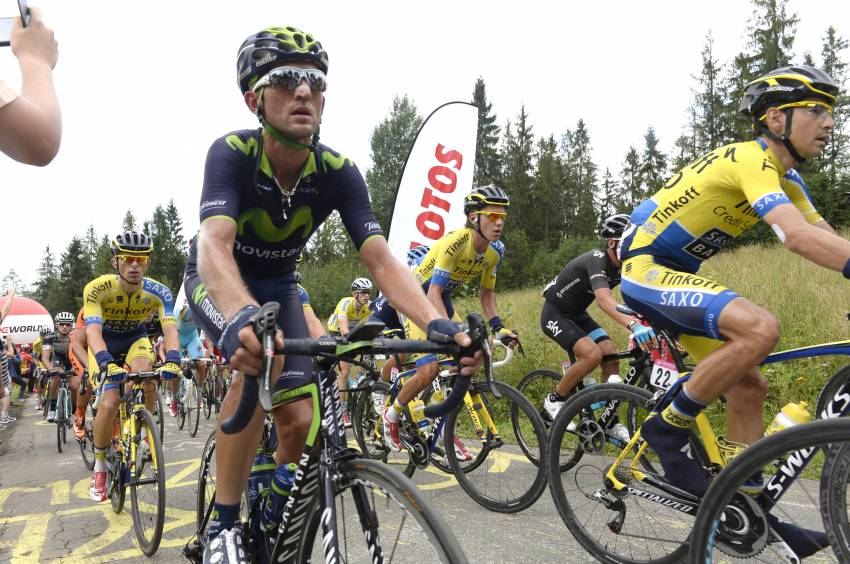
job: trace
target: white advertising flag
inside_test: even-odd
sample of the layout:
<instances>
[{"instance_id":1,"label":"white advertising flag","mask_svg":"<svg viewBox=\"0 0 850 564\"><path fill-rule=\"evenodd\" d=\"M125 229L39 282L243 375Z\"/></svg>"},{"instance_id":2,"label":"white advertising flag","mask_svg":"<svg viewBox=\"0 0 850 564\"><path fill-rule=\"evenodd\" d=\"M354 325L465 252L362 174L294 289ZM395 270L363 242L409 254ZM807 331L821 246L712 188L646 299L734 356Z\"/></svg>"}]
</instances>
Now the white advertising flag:
<instances>
[{"instance_id":1,"label":"white advertising flag","mask_svg":"<svg viewBox=\"0 0 850 564\"><path fill-rule=\"evenodd\" d=\"M463 213L463 199L472 189L477 137L478 107L464 102L449 102L437 108L423 123L408 156L398 188L390 226L388 241L392 254L404 264L408 249L422 244L431 245L449 231L463 227L465 220Z\"/></svg>"}]
</instances>

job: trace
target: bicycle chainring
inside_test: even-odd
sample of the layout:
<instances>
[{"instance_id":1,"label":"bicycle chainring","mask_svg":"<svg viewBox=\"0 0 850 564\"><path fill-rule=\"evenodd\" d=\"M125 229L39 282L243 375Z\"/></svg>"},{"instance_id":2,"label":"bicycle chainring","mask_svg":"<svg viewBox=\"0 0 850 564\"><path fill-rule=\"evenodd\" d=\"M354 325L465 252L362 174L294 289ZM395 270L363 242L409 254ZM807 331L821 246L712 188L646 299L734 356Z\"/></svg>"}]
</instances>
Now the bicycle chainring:
<instances>
[{"instance_id":1,"label":"bicycle chainring","mask_svg":"<svg viewBox=\"0 0 850 564\"><path fill-rule=\"evenodd\" d=\"M738 491L733 497L725 509L716 533L715 540L716 546L723 552L729 555L742 558L752 557L760 553L765 547L767 543L769 529L764 512L753 497Z\"/></svg>"}]
</instances>

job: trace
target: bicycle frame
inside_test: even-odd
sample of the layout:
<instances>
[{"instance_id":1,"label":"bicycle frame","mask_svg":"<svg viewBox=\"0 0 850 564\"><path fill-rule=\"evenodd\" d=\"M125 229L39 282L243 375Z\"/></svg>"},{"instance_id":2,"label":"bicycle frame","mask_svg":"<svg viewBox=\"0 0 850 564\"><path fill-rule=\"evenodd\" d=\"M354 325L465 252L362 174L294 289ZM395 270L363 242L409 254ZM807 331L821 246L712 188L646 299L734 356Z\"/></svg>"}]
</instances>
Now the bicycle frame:
<instances>
[{"instance_id":1,"label":"bicycle frame","mask_svg":"<svg viewBox=\"0 0 850 564\"><path fill-rule=\"evenodd\" d=\"M128 375L128 380L132 380L133 384L131 388L124 393L123 383L119 389L119 403L118 408L120 435L119 443L120 447L120 462L127 470L127 480L122 475L121 488L132 484L141 485L157 482L155 478L142 481L137 481L135 468L137 437L141 430L137 426L138 419L135 414L146 409L145 398L144 381L151 381L154 376L155 372L141 372ZM155 449L150 449L152 464L156 467L157 462Z\"/></svg>"}]
</instances>

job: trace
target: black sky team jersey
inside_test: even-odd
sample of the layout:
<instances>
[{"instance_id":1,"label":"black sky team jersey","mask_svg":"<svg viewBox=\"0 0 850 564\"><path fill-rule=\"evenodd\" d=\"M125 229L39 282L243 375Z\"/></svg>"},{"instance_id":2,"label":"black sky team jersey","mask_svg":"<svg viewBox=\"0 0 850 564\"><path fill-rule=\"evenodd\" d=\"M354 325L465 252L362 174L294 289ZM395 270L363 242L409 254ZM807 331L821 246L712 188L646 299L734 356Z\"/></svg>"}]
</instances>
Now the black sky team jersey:
<instances>
[{"instance_id":1,"label":"black sky team jersey","mask_svg":"<svg viewBox=\"0 0 850 564\"><path fill-rule=\"evenodd\" d=\"M270 277L293 272L296 267L296 258L310 237L333 211L337 210L357 250L370 238L383 234L372 209L366 185L356 165L346 157L321 144L309 156L295 191L286 205L263 147L260 129L235 131L216 140L208 151L200 208L200 222L215 218L226 218L237 225L237 233L233 253L241 273L249 276ZM192 242L188 259L189 269L197 265L196 242Z\"/></svg>"},{"instance_id":2,"label":"black sky team jersey","mask_svg":"<svg viewBox=\"0 0 850 564\"><path fill-rule=\"evenodd\" d=\"M578 314L584 312L595 299L594 290L606 287L612 289L620 284L620 270L611 261L606 251L593 250L575 258L567 264L554 280L545 287L543 294L547 301L557 305L563 312Z\"/></svg>"}]
</instances>

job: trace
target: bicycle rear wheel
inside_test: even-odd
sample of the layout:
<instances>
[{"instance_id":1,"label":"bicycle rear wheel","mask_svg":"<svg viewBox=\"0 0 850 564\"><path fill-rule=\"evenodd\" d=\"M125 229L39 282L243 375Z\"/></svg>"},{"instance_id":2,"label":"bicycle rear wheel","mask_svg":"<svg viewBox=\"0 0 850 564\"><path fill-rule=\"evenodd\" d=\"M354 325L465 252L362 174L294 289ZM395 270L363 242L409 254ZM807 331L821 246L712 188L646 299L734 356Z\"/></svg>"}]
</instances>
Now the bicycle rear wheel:
<instances>
[{"instance_id":1,"label":"bicycle rear wheel","mask_svg":"<svg viewBox=\"0 0 850 564\"><path fill-rule=\"evenodd\" d=\"M410 478L414 472L416 467L407 451L394 452L383 442L382 413L377 410L383 409L386 404L390 391L389 385L382 381L376 381L373 385L371 392L359 392L352 418L352 429L359 448L366 457L382 461L395 467Z\"/></svg>"},{"instance_id":2,"label":"bicycle rear wheel","mask_svg":"<svg viewBox=\"0 0 850 564\"><path fill-rule=\"evenodd\" d=\"M439 513L432 509L413 483L394 468L369 459L357 459L338 463L340 479L335 485L334 500L336 504L336 530L340 552L338 562L372 562L378 559L365 540L363 523L370 523L374 528L369 538L377 534L374 546L380 547L385 562L438 562L450 564L463 564L468 562L457 539ZM297 557L298 562L325 562L325 556L322 539L321 519L323 511L317 497L310 511L304 532L299 544L301 552Z\"/></svg>"},{"instance_id":3,"label":"bicycle rear wheel","mask_svg":"<svg viewBox=\"0 0 850 564\"><path fill-rule=\"evenodd\" d=\"M827 454L820 483L820 500L822 514L833 550L840 561L845 562L850 562L850 519L848 515L850 497L848 493L850 489L850 443L832 446Z\"/></svg>"},{"instance_id":4,"label":"bicycle rear wheel","mask_svg":"<svg viewBox=\"0 0 850 564\"><path fill-rule=\"evenodd\" d=\"M215 485L216 470L215 453L216 432L212 431L207 440L202 453L198 477L196 503L197 524L199 532L204 524L203 521L210 503L214 503L216 486Z\"/></svg>"},{"instance_id":5,"label":"bicycle rear wheel","mask_svg":"<svg viewBox=\"0 0 850 564\"><path fill-rule=\"evenodd\" d=\"M688 537L693 517L676 509L689 506L674 500L671 506L662 501L672 499L670 494L650 483L648 479L663 481L663 477L654 474L641 464L636 467L635 458L641 441L624 453L626 446L610 430L603 428L591 406L598 402L618 401L617 414L622 421L631 410L644 420L650 411L652 394L644 389L622 384L599 384L573 395L561 409L550 430L546 462L550 491L561 519L576 539L591 555L602 561L629 563L678 563L686 554ZM625 456L614 475L627 487L618 491L610 485L606 474L620 455ZM655 457L655 453L648 449L642 457Z\"/></svg>"},{"instance_id":6,"label":"bicycle rear wheel","mask_svg":"<svg viewBox=\"0 0 850 564\"><path fill-rule=\"evenodd\" d=\"M95 461L94 454L93 427L93 423L95 416L95 414L90 401L86 408L87 412L85 421L86 437L83 439L78 441L81 454L85 467L89 470L93 470Z\"/></svg>"},{"instance_id":7,"label":"bicycle rear wheel","mask_svg":"<svg viewBox=\"0 0 850 564\"><path fill-rule=\"evenodd\" d=\"M195 437L197 434L199 424L201 409L201 392L196 384L195 380L192 380L190 393L184 404L184 408L186 411L186 415L188 422L188 429L191 437Z\"/></svg>"},{"instance_id":8,"label":"bicycle rear wheel","mask_svg":"<svg viewBox=\"0 0 850 564\"><path fill-rule=\"evenodd\" d=\"M507 513L519 512L531 506L545 490L546 482L545 468L540 464L533 464L519 447L520 435L524 436L527 447L539 462L545 454L546 431L542 420L530 402L512 386L496 381L495 386L503 397L497 399L484 383L473 382L472 396L476 403L472 407L465 405L447 417L445 432L445 446L447 459L460 486L479 504L492 511ZM464 449L470 452L469 458L486 450L486 455L477 466L469 465L470 460L459 460ZM459 451L454 444L455 437L467 447ZM493 422L493 429L488 425L487 418Z\"/></svg>"},{"instance_id":9,"label":"bicycle rear wheel","mask_svg":"<svg viewBox=\"0 0 850 564\"><path fill-rule=\"evenodd\" d=\"M186 420L186 407L183 402L183 398L186 390L186 382L185 378L182 378L178 387L176 400L177 408L177 419L178 429L183 430Z\"/></svg>"},{"instance_id":10,"label":"bicycle rear wheel","mask_svg":"<svg viewBox=\"0 0 850 564\"><path fill-rule=\"evenodd\" d=\"M553 391L561 378L560 374L552 370L542 369L532 371L523 377L517 386L517 390L530 401L535 410L539 413L547 431L551 428L552 420L548 413L543 407L543 403L547 395ZM519 446L528 458L535 464L540 464L539 459L535 454L536 446L527 444L524 436L520 431L517 435ZM519 413L512 408L511 416L513 421L517 420Z\"/></svg>"},{"instance_id":11,"label":"bicycle rear wheel","mask_svg":"<svg viewBox=\"0 0 850 564\"><path fill-rule=\"evenodd\" d=\"M130 483L131 507L135 532L140 548L145 555L150 556L156 552L161 540L165 517L165 465L162 447L154 420L150 412L145 409L135 413L137 429L139 430L139 437L135 447L135 479Z\"/></svg>"},{"instance_id":12,"label":"bicycle rear wheel","mask_svg":"<svg viewBox=\"0 0 850 564\"><path fill-rule=\"evenodd\" d=\"M107 452L106 460L107 462L107 489L114 513L119 514L122 512L125 501L126 493L126 486L123 482L123 479L126 467L121 455L115 448L115 441L113 440Z\"/></svg>"},{"instance_id":13,"label":"bicycle rear wheel","mask_svg":"<svg viewBox=\"0 0 850 564\"><path fill-rule=\"evenodd\" d=\"M800 450L817 449L818 453L806 472L811 472L817 468L826 446L831 452L850 442L850 418L839 418L798 425L760 440L733 460L714 480L699 508L693 529L688 562L714 562L755 561L768 562L788 561L776 538L778 518L785 522L778 531L787 530L788 526L800 527L809 531L796 531L789 536L788 545L796 544L805 539L811 540L823 535L822 530L826 523L826 536L837 532L825 514L824 505L831 497L831 486L836 484L826 472L828 462L822 469L820 486L805 473L795 480L787 479L770 487L773 493L778 488L782 493L782 497L766 516L758 500L739 492L740 486L762 471L766 482L773 473L783 474L788 478L798 470L800 457L795 452ZM843 547L833 543L833 549L838 555L837 561L826 549L817 553L818 562L848 562L840 553ZM846 516L846 504L841 509Z\"/></svg>"},{"instance_id":14,"label":"bicycle rear wheel","mask_svg":"<svg viewBox=\"0 0 850 564\"><path fill-rule=\"evenodd\" d=\"M202 396L203 400L203 408L205 419L209 420L212 412L213 404L215 400L214 398L213 387L210 380L215 376L208 373L204 383Z\"/></svg>"}]
</instances>

